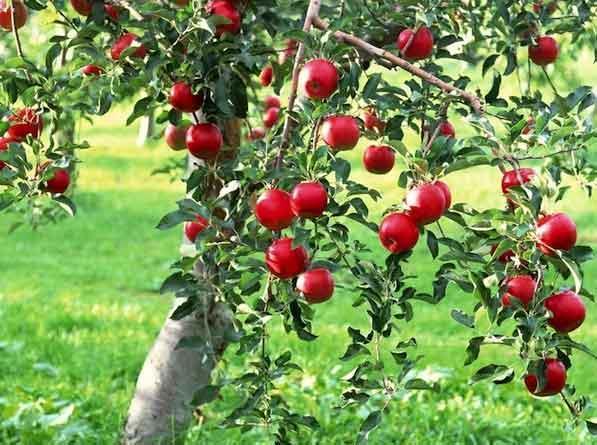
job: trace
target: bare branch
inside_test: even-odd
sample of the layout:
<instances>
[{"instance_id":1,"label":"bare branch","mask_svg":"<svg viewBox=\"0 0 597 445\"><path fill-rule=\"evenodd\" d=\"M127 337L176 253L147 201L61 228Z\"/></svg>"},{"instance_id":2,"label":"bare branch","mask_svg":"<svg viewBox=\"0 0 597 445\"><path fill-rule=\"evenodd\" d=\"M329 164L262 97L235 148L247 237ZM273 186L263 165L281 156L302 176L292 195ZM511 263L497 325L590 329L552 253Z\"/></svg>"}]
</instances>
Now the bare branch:
<instances>
[{"instance_id":1,"label":"bare branch","mask_svg":"<svg viewBox=\"0 0 597 445\"><path fill-rule=\"evenodd\" d=\"M340 31L334 31L333 34L338 40L361 49L366 52L385 60L402 69L420 78L424 81L437 87L446 93L458 96L467 102L476 113L483 113L483 106L480 98L475 95L460 89L450 84L443 81L432 74L424 70L413 65L407 61L381 48L375 46L353 35ZM315 27L322 30L328 30L329 25L318 17L312 22Z\"/></svg>"},{"instance_id":2,"label":"bare branch","mask_svg":"<svg viewBox=\"0 0 597 445\"><path fill-rule=\"evenodd\" d=\"M295 57L292 74L292 78L287 111L282 134L282 138L278 152L275 165L277 169L281 167L284 151L289 145L292 122L291 114L293 111L296 100L298 87L298 78L305 50L304 42L300 42ZM315 20L318 20L318 16L321 5L321 0L311 0L308 7L303 27L303 32L309 32Z\"/></svg>"}]
</instances>

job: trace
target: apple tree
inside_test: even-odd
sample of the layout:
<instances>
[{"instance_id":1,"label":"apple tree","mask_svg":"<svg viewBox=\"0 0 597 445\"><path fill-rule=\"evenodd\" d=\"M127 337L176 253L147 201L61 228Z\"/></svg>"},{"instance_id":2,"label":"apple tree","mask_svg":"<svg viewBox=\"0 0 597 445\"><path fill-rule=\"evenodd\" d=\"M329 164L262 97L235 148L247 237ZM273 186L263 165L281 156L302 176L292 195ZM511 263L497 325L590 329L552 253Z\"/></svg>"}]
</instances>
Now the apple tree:
<instances>
[{"instance_id":1,"label":"apple tree","mask_svg":"<svg viewBox=\"0 0 597 445\"><path fill-rule=\"evenodd\" d=\"M595 95L590 86L577 85L570 91L558 91L551 77L560 76L558 58L593 48L595 5L587 1L377 1L191 0L147 2L83 0L0 0L1 39L11 53L0 70L3 121L0 145L0 207L36 224L55 219L59 211L74 213L71 179L79 150L90 148L84 141L56 137L74 117L88 119L107 113L114 103L133 103L127 124L154 114L169 147L187 152L159 170L183 178L184 196L158 224L158 229L182 228L185 240L161 291L176 294L175 303L140 373L121 441L126 444L171 443L172 437L182 439L191 421L193 408L216 399L223 388L233 388L243 400L226 418L225 427L270 429L277 443L292 443L319 421L288 402L279 387L288 374L302 372L289 349L278 350L269 342L275 325L306 342L316 342L314 305L331 299L340 284L350 298L345 309L368 314L368 330L347 326L346 351L339 361L352 363L339 404L344 410L367 404L370 413L354 436L362 444L390 411L393 400L410 391L436 390L438 385L412 376L417 366L416 339L403 337L398 329L416 318L413 301L437 304L457 289L472 294L471 306L453 310L451 318L471 331L465 365L473 365L486 345L501 345L515 350L518 363L495 363L470 371L471 381L519 385L536 397L559 396L575 422L597 431L587 412L589 397L577 394L567 375L577 353L596 355L573 336L583 323L592 292L583 285L583 264L593 256L590 247L577 244L577 233L587 230L557 208L572 186L591 194L597 174L589 153L595 146ZM463 196L452 196L444 176L483 165L502 171L503 208L474 209ZM392 203L380 219L371 215L370 204L383 198L383 192L356 181L343 154L365 139L371 143L363 152L363 167L371 174L393 174L405 200ZM424 242L437 271L426 287L415 285L412 248ZM227 350L246 357L244 373L213 379L212 373ZM32 20L43 17L48 29L41 44L30 38ZM467 121L471 137L458 136L449 117ZM378 238L387 256L373 256L365 240ZM271 95L262 104L259 88L270 88L284 99ZM395 70L409 74L400 85L392 77ZM405 141L414 133L419 139L414 146Z\"/></svg>"}]
</instances>

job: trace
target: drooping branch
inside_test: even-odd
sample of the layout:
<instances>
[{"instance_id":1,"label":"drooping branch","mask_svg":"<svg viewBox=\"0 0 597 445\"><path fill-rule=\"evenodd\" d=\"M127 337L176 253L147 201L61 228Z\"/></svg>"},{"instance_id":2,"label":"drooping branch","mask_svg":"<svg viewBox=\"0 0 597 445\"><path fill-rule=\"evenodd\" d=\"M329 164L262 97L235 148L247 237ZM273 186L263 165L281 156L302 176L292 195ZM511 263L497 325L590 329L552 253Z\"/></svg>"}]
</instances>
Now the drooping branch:
<instances>
[{"instance_id":1,"label":"drooping branch","mask_svg":"<svg viewBox=\"0 0 597 445\"><path fill-rule=\"evenodd\" d=\"M413 65L407 61L381 48L375 46L353 35L340 31L334 31L333 34L336 39L343 42L356 47L365 52L378 57L389 62L393 65L398 67L420 78L424 81L437 87L448 94L454 94L458 96L468 103L475 112L481 114L483 111L483 105L481 99L475 95L454 86L442 80L430 73ZM329 25L318 17L313 20L313 26L321 30L328 30Z\"/></svg>"},{"instance_id":2,"label":"drooping branch","mask_svg":"<svg viewBox=\"0 0 597 445\"><path fill-rule=\"evenodd\" d=\"M293 124L291 114L293 112L298 90L298 78L305 50L304 42L301 41L298 46L294 62L287 112L283 128L282 137L275 164L276 168L280 168L283 158L284 152L288 147L290 139L291 129ZM321 5L321 0L311 0L308 7L303 27L303 32L309 32L313 25L314 21L318 19L319 12Z\"/></svg>"}]
</instances>

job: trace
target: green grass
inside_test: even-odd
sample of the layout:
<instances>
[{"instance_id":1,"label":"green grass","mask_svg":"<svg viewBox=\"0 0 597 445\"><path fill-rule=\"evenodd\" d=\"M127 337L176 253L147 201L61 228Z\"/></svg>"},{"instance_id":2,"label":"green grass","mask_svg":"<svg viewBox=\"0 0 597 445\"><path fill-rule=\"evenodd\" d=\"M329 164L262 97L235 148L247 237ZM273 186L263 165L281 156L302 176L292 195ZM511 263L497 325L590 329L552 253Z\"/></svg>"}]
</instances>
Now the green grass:
<instances>
[{"instance_id":1,"label":"green grass","mask_svg":"<svg viewBox=\"0 0 597 445\"><path fill-rule=\"evenodd\" d=\"M154 229L156 222L182 194L181 184L148 173L172 155L163 145L142 149L135 147L132 130L113 130L115 116L85 132L93 148L84 153L76 199L79 210L77 217L35 232L25 227L6 237L0 247L0 372L0 444L115 444L143 359L164 318L171 301L156 292L177 252L180 235L176 230L161 232ZM402 337L416 336L423 358L420 369L439 378L443 389L437 394L411 393L392 404L390 417L371 436L371 443L429 444L448 443L487 444L566 444L587 443L591 440L583 429L571 429L567 422L568 416L560 400L537 400L529 397L519 381L497 388L484 383L469 387L467 380L475 368L462 368L469 330L452 321L448 312L457 306L470 310L474 303L450 286L448 297L438 306L415 303L415 321L403 326ZM270 344L274 351L289 349L305 372L283 381L282 388L297 411L316 416L323 427L317 434L303 434L298 443L329 444L352 443L367 410L335 412L343 386L340 379L352 366L338 361L349 342L345 327L350 324L367 328L363 309L351 307L353 295L341 290L330 303L318 307L314 331L321 337L313 343L304 343L278 329ZM205 422L193 428L188 443L201 444L216 441L223 444L272 443L266 430L242 434L238 431L218 429L218 420L232 408L236 395L226 390L222 400L204 409ZM483 208L500 205L499 176L493 169L481 168L447 178L457 201L466 201ZM574 191L560 208L571 213L580 225L581 242L595 244L595 200ZM399 201L402 192L394 186L395 176L373 177L360 169L356 152L348 155L354 162L356 179L384 190L384 202L373 209L377 216L386 204ZM592 374L596 363L577 353L569 376L581 393L596 394L597 384ZM420 276L419 285L426 288L436 267L421 242L407 270ZM591 345L597 340L597 317L591 304L587 321L574 337ZM484 351L477 367L492 361L518 363L510 351L494 347ZM230 347L223 367L235 373L241 366ZM597 268L594 262L587 267L587 288L595 289ZM378 255L381 251L373 233L358 234ZM2 232L10 226L10 217L0 222Z\"/></svg>"}]
</instances>

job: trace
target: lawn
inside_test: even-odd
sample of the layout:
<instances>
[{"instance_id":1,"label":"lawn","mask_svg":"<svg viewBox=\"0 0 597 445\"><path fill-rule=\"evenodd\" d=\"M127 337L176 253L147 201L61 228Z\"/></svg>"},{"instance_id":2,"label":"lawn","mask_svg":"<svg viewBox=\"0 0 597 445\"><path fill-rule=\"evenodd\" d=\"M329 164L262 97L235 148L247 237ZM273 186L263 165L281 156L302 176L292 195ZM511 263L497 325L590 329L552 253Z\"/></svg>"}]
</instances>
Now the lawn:
<instances>
[{"instance_id":1,"label":"lawn","mask_svg":"<svg viewBox=\"0 0 597 445\"><path fill-rule=\"evenodd\" d=\"M83 163L76 193L78 216L34 232L25 227L5 237L0 246L0 444L116 444L139 369L172 301L156 292L177 252L181 234L176 230L160 232L154 226L183 194L182 184L149 173L173 155L161 142L145 148L136 148L134 129L121 128L124 116L119 110L82 131L93 147L82 154ZM497 347L486 349L474 367L462 367L467 338L472 337L471 331L450 319L451 308L471 309L475 302L451 286L447 297L438 307L416 302L414 321L402 326L401 338L416 337L423 357L419 370L440 380L440 393L415 392L392 404L390 415L370 437L371 444L593 444L585 429L569 426L567 410L558 398L541 400L530 397L519 380L499 387L486 383L470 386L467 379L479 367L490 362L517 363L512 352ZM279 327L270 345L279 352L289 349L305 372L285 381L282 386L297 411L314 415L321 424L320 432L302 435L298 443L332 445L353 443L359 425L368 413L364 409L339 413L334 408L343 389L341 378L352 366L338 361L349 342L346 325L367 327L364 309L350 306L355 296L341 290L330 303L318 307L314 331L320 338L309 344L283 334ZM225 392L222 399L204 410L204 421L192 427L189 444L268 444L272 441L266 430L246 434L218 428L218 421L232 408L236 394ZM497 169L481 167L447 177L457 203L465 201L480 208L502 206ZM574 191L557 209L571 213L580 228L580 243L597 246L597 200ZM346 155L353 163L355 179L384 191L384 202L373 207L377 218L385 206L400 201L404 192L395 186L396 174L372 177L359 167L360 149ZM577 353L569 375L581 394L597 394L594 360ZM438 267L421 242L407 269L420 277L418 285L428 289L431 275ZM595 348L597 341L597 313L594 305L588 302L589 318L573 337ZM357 234L378 256L383 254L374 233L362 231ZM230 347L221 370L234 373L242 366ZM593 260L586 268L586 288L596 291L597 264ZM5 233L11 223L10 217L2 217L0 232Z\"/></svg>"}]
</instances>

